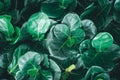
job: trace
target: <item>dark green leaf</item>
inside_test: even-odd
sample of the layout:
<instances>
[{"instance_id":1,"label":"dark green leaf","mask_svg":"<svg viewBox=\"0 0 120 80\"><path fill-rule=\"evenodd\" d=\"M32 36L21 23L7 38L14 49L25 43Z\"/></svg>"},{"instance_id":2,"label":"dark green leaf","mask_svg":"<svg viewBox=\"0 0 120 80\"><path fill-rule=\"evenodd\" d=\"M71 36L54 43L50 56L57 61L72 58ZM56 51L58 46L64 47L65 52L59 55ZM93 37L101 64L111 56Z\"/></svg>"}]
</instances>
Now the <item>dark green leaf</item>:
<instances>
[{"instance_id":1,"label":"dark green leaf","mask_svg":"<svg viewBox=\"0 0 120 80\"><path fill-rule=\"evenodd\" d=\"M64 14L64 9L58 5L60 4L58 3L54 2L56 3L43 3L41 7L41 11L45 13L51 18L57 18Z\"/></svg>"},{"instance_id":2,"label":"dark green leaf","mask_svg":"<svg viewBox=\"0 0 120 80\"><path fill-rule=\"evenodd\" d=\"M114 7L116 11L120 11L120 0L115 0Z\"/></svg>"},{"instance_id":3,"label":"dark green leaf","mask_svg":"<svg viewBox=\"0 0 120 80\"><path fill-rule=\"evenodd\" d=\"M85 30L86 36L86 37L91 39L96 35L97 31L97 29L94 23L92 23L94 22L88 19L86 19L82 21L82 25L84 32Z\"/></svg>"},{"instance_id":4,"label":"dark green leaf","mask_svg":"<svg viewBox=\"0 0 120 80\"><path fill-rule=\"evenodd\" d=\"M94 65L103 67L104 69L109 71L113 69L114 65L114 60L118 59L120 57L119 53L120 55L120 47L118 45L114 44L111 44L113 45L109 48L101 52L96 52L96 50L91 47L91 44L89 40L86 40L82 42L79 48L82 54L80 58L81 58L82 62L84 65L84 66L89 67L93 66Z\"/></svg>"},{"instance_id":5,"label":"dark green leaf","mask_svg":"<svg viewBox=\"0 0 120 80\"><path fill-rule=\"evenodd\" d=\"M25 44L18 46L15 50L13 55L13 59L11 63L8 67L9 74L10 73L15 73L16 71L17 69L18 71L18 59L27 52L30 48L28 45L23 45Z\"/></svg>"},{"instance_id":6,"label":"dark green leaf","mask_svg":"<svg viewBox=\"0 0 120 80\"><path fill-rule=\"evenodd\" d=\"M118 23L120 23L120 12L116 11L113 13L113 19Z\"/></svg>"},{"instance_id":7,"label":"dark green leaf","mask_svg":"<svg viewBox=\"0 0 120 80\"><path fill-rule=\"evenodd\" d=\"M94 66L90 67L86 74L84 78L84 80L110 80L110 77L109 76L102 67L97 66Z\"/></svg>"}]
</instances>

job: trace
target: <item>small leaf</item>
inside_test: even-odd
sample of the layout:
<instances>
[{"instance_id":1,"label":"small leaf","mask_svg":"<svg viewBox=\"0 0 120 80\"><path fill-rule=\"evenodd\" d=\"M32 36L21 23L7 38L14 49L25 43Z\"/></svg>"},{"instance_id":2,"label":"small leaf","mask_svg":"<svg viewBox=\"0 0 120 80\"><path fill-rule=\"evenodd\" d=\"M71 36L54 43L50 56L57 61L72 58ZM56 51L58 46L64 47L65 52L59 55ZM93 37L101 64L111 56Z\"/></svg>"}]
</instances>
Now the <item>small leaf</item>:
<instances>
[{"instance_id":1,"label":"small leaf","mask_svg":"<svg viewBox=\"0 0 120 80\"><path fill-rule=\"evenodd\" d=\"M92 21L88 19L84 19L86 20L82 20L82 25L84 32L85 30L86 36L86 37L91 39L96 35L97 31L97 29L93 21Z\"/></svg>"},{"instance_id":2,"label":"small leaf","mask_svg":"<svg viewBox=\"0 0 120 80\"><path fill-rule=\"evenodd\" d=\"M115 0L114 7L116 11L120 11L120 0Z\"/></svg>"},{"instance_id":3,"label":"small leaf","mask_svg":"<svg viewBox=\"0 0 120 80\"><path fill-rule=\"evenodd\" d=\"M70 27L70 31L74 31L79 28L81 27L81 21L78 15L73 13L67 13L69 14L65 15L62 21L63 24L65 24Z\"/></svg>"},{"instance_id":4,"label":"small leaf","mask_svg":"<svg viewBox=\"0 0 120 80\"><path fill-rule=\"evenodd\" d=\"M54 33L55 37L59 40L63 40L67 39L70 33L69 27L67 25L63 24L57 24L54 28Z\"/></svg>"},{"instance_id":5,"label":"small leaf","mask_svg":"<svg viewBox=\"0 0 120 80\"><path fill-rule=\"evenodd\" d=\"M91 45L92 43L92 47L93 47L99 52L103 51L108 48L113 44L113 39L112 35L107 32L102 32L98 34L97 34L92 41Z\"/></svg>"},{"instance_id":6,"label":"small leaf","mask_svg":"<svg viewBox=\"0 0 120 80\"><path fill-rule=\"evenodd\" d=\"M27 74L31 76L32 77L33 77L37 74L38 70L39 69L33 68L35 69L29 69L27 72Z\"/></svg>"}]
</instances>

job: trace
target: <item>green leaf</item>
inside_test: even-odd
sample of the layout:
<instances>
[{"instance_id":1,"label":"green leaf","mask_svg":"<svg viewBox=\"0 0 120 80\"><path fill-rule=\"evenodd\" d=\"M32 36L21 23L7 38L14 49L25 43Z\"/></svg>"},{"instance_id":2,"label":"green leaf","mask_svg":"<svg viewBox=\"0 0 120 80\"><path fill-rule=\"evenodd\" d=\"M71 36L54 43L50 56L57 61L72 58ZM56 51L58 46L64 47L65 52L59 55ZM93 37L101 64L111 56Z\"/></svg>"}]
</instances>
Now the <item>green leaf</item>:
<instances>
[{"instance_id":1,"label":"green leaf","mask_svg":"<svg viewBox=\"0 0 120 80\"><path fill-rule=\"evenodd\" d=\"M7 41L11 41L11 37L13 36L14 32L15 32L13 27L10 21L11 21L11 16L6 15L2 15L1 17L0 15L0 32L5 36L6 40Z\"/></svg>"},{"instance_id":2,"label":"green leaf","mask_svg":"<svg viewBox=\"0 0 120 80\"><path fill-rule=\"evenodd\" d=\"M25 75L24 72L20 71L18 71L15 76L15 80L24 80L25 79Z\"/></svg>"},{"instance_id":3,"label":"green leaf","mask_svg":"<svg viewBox=\"0 0 120 80\"><path fill-rule=\"evenodd\" d=\"M113 19L118 23L120 23L120 12L116 11L114 11L113 14Z\"/></svg>"},{"instance_id":4,"label":"green leaf","mask_svg":"<svg viewBox=\"0 0 120 80\"><path fill-rule=\"evenodd\" d=\"M77 14L69 13L63 18L62 23L67 25L67 27L68 25L71 33L68 38L67 45L68 47L72 47L74 44L78 44L79 43L83 40L85 36L85 32L81 29L81 21L78 15Z\"/></svg>"},{"instance_id":5,"label":"green leaf","mask_svg":"<svg viewBox=\"0 0 120 80\"><path fill-rule=\"evenodd\" d=\"M59 4L60 3L55 2L53 3L42 3L41 7L41 11L45 13L51 18L57 18L64 14L65 12L64 13L64 8L60 7Z\"/></svg>"},{"instance_id":6,"label":"green leaf","mask_svg":"<svg viewBox=\"0 0 120 80\"><path fill-rule=\"evenodd\" d=\"M70 31L74 31L79 28L81 27L81 21L78 15L73 13L67 13L69 14L65 15L62 21L63 24L65 24L70 27Z\"/></svg>"},{"instance_id":7,"label":"green leaf","mask_svg":"<svg viewBox=\"0 0 120 80\"><path fill-rule=\"evenodd\" d=\"M27 40L31 39L31 35L28 33L27 28L27 22L25 22L22 26L20 30L20 34L21 32L20 37L21 42L23 40Z\"/></svg>"},{"instance_id":8,"label":"green leaf","mask_svg":"<svg viewBox=\"0 0 120 80\"><path fill-rule=\"evenodd\" d=\"M57 80L59 80L61 75L61 71L59 67L53 60L49 60L48 58L49 57L45 55L47 54L40 54L36 52L30 51L24 54L24 55L20 57L18 61L19 71L18 71L19 73L23 72L25 74L23 75L16 75L16 77L19 77L20 76L24 78L28 76L27 75L31 76L28 78L35 80L54 80L52 79Z\"/></svg>"},{"instance_id":9,"label":"green leaf","mask_svg":"<svg viewBox=\"0 0 120 80\"><path fill-rule=\"evenodd\" d=\"M43 39L45 34L48 30L50 26L50 21L47 15L42 12L38 12L40 13L36 13L32 15L29 19L27 23L27 29L28 33L32 36L33 40L37 41L35 40L40 41Z\"/></svg>"},{"instance_id":10,"label":"green leaf","mask_svg":"<svg viewBox=\"0 0 120 80\"><path fill-rule=\"evenodd\" d=\"M25 53L24 55L20 57L18 61L18 65L20 70L24 70L24 72L25 72L30 69L33 68L37 68L40 64L43 59L43 56L41 56L36 52L28 51L30 52Z\"/></svg>"},{"instance_id":11,"label":"green leaf","mask_svg":"<svg viewBox=\"0 0 120 80\"><path fill-rule=\"evenodd\" d=\"M31 76L32 77L33 77L37 74L38 70L39 69L34 68L33 69L29 69L27 72L27 74Z\"/></svg>"},{"instance_id":12,"label":"green leaf","mask_svg":"<svg viewBox=\"0 0 120 80\"><path fill-rule=\"evenodd\" d=\"M77 5L77 0L46 0L46 1L42 3L41 7L41 11L45 13L51 18L56 18L63 17L64 14L66 14L66 12L73 11Z\"/></svg>"},{"instance_id":13,"label":"green leaf","mask_svg":"<svg viewBox=\"0 0 120 80\"><path fill-rule=\"evenodd\" d=\"M98 2L100 6L102 13L103 11L104 16L108 16L109 13L111 9L111 1L107 0L98 0Z\"/></svg>"},{"instance_id":14,"label":"green leaf","mask_svg":"<svg viewBox=\"0 0 120 80\"><path fill-rule=\"evenodd\" d=\"M84 41L85 33L81 28L79 28L77 29L76 30L71 32L71 35L69 35L67 43L66 43L68 47L72 47L74 45L79 44L83 39Z\"/></svg>"},{"instance_id":15,"label":"green leaf","mask_svg":"<svg viewBox=\"0 0 120 80\"><path fill-rule=\"evenodd\" d=\"M18 69L18 59L23 55L29 50L30 50L30 47L27 45L23 44L23 45L18 46L15 50L13 54L13 59L11 63L8 67L8 70L10 74L13 73L15 73Z\"/></svg>"},{"instance_id":16,"label":"green leaf","mask_svg":"<svg viewBox=\"0 0 120 80\"><path fill-rule=\"evenodd\" d=\"M105 50L101 52L96 52L96 51L92 46L90 41L88 40L84 40L86 41L83 41L80 45L79 49L82 54L81 57L80 56L82 62L84 66L88 68L94 65L99 66L104 68L105 70L110 71L113 69L114 65L114 60L118 59L120 56L120 47L118 45L114 44L112 44L112 46Z\"/></svg>"},{"instance_id":17,"label":"green leaf","mask_svg":"<svg viewBox=\"0 0 120 80\"><path fill-rule=\"evenodd\" d=\"M42 77L40 79L43 80L56 80L54 79L53 78L53 77L52 73L48 70L49 71L45 70L42 70L41 73L40 77ZM59 79L55 79L57 80ZM38 79L38 80L39 80L39 79Z\"/></svg>"},{"instance_id":18,"label":"green leaf","mask_svg":"<svg viewBox=\"0 0 120 80\"><path fill-rule=\"evenodd\" d=\"M4 0L5 10L11 9L10 8L11 4L11 0Z\"/></svg>"},{"instance_id":19,"label":"green leaf","mask_svg":"<svg viewBox=\"0 0 120 80\"><path fill-rule=\"evenodd\" d=\"M11 40L10 44L15 44L19 41L21 33L20 35L20 28L19 27L15 27L15 32L13 36L12 41Z\"/></svg>"},{"instance_id":20,"label":"green leaf","mask_svg":"<svg viewBox=\"0 0 120 80\"><path fill-rule=\"evenodd\" d=\"M89 68L84 78L84 80L89 80L87 79L92 80L110 80L110 77L109 76L102 67L97 66L93 66Z\"/></svg>"},{"instance_id":21,"label":"green leaf","mask_svg":"<svg viewBox=\"0 0 120 80\"><path fill-rule=\"evenodd\" d=\"M53 73L54 79L52 80L60 80L61 76L61 69L59 67L56 62L55 63L52 59L48 60L50 61L50 69Z\"/></svg>"},{"instance_id":22,"label":"green leaf","mask_svg":"<svg viewBox=\"0 0 120 80\"><path fill-rule=\"evenodd\" d=\"M73 47L68 47L66 44L68 40L67 39L63 40L59 40L60 38L59 39L56 38L54 33L56 32L54 32L55 26L53 26L50 31L45 40L44 41L43 45L47 48L50 54L50 55L52 58L54 60L62 66L66 67L70 65L69 63L72 63L72 60L75 59L78 53L76 50L75 51ZM57 35L59 38L59 36L62 37L60 36L64 35L65 32L60 35ZM64 29L64 26L60 26L63 27Z\"/></svg>"},{"instance_id":23,"label":"green leaf","mask_svg":"<svg viewBox=\"0 0 120 80\"><path fill-rule=\"evenodd\" d=\"M91 39L96 35L97 31L97 29L93 21L92 21L88 19L84 19L86 20L82 20L82 25L84 32L85 30L86 36L87 38Z\"/></svg>"},{"instance_id":24,"label":"green leaf","mask_svg":"<svg viewBox=\"0 0 120 80\"><path fill-rule=\"evenodd\" d=\"M19 10L12 10L8 12L7 13L7 14L12 16L12 21L10 21L14 24L17 24L20 20L20 15Z\"/></svg>"},{"instance_id":25,"label":"green leaf","mask_svg":"<svg viewBox=\"0 0 120 80\"><path fill-rule=\"evenodd\" d=\"M81 43L79 47L79 50L81 54L87 50L91 48L90 41L91 43L90 39L87 39L82 42Z\"/></svg>"},{"instance_id":26,"label":"green leaf","mask_svg":"<svg viewBox=\"0 0 120 80\"><path fill-rule=\"evenodd\" d=\"M98 33L93 39L91 43L92 44L92 48L93 47L99 52L103 51L108 48L113 44L113 38L111 34L107 32L100 32L102 33Z\"/></svg>"},{"instance_id":27,"label":"green leaf","mask_svg":"<svg viewBox=\"0 0 120 80\"><path fill-rule=\"evenodd\" d=\"M97 10L97 6L94 5L94 3L92 3L87 7L85 9L80 16L81 19L88 19L94 16L91 15L96 15L96 13L95 13Z\"/></svg>"},{"instance_id":28,"label":"green leaf","mask_svg":"<svg viewBox=\"0 0 120 80\"><path fill-rule=\"evenodd\" d=\"M0 3L0 11L2 11L4 7L4 5L1 1Z\"/></svg>"},{"instance_id":29,"label":"green leaf","mask_svg":"<svg viewBox=\"0 0 120 80\"><path fill-rule=\"evenodd\" d=\"M114 7L116 11L120 11L120 0L115 0Z\"/></svg>"},{"instance_id":30,"label":"green leaf","mask_svg":"<svg viewBox=\"0 0 120 80\"><path fill-rule=\"evenodd\" d=\"M120 45L120 41L119 37L120 35L119 30L120 32L120 26L119 28L120 24L115 23L117 22L112 22L112 23L109 28L108 31L111 35L112 34L113 37L115 42L116 42L116 44Z\"/></svg>"},{"instance_id":31,"label":"green leaf","mask_svg":"<svg viewBox=\"0 0 120 80\"><path fill-rule=\"evenodd\" d=\"M33 4L36 4L42 1L43 0L24 0L24 6L29 6Z\"/></svg>"},{"instance_id":32,"label":"green leaf","mask_svg":"<svg viewBox=\"0 0 120 80\"><path fill-rule=\"evenodd\" d=\"M7 54L4 54L0 55L0 61L1 65L0 63L0 68L4 69L8 69L7 68L9 62L7 58Z\"/></svg>"},{"instance_id":33,"label":"green leaf","mask_svg":"<svg viewBox=\"0 0 120 80\"><path fill-rule=\"evenodd\" d=\"M80 17L83 21L83 19L88 19L92 20L95 24L97 28L98 32L99 31L105 30L103 29L105 28L109 18L107 17L111 15L112 17L110 10L111 12L111 5L112 7L111 2L113 1L105 0L97 0L97 1L92 3L86 8L85 9L80 16ZM98 1L99 5L95 3Z\"/></svg>"},{"instance_id":34,"label":"green leaf","mask_svg":"<svg viewBox=\"0 0 120 80\"><path fill-rule=\"evenodd\" d=\"M52 58L63 67L65 68L67 67L76 60L78 52L76 47L76 50L75 47L76 46L83 40L85 36L85 32L81 29L81 24L79 16L76 14L68 13L70 14L67 14L64 18L62 22L62 24L58 24L52 27L49 33L44 41L44 44L43 44L48 50L49 51ZM68 60L70 64L65 64L68 63ZM62 64L63 59L64 61ZM72 22L70 21L71 19L72 21Z\"/></svg>"},{"instance_id":35,"label":"green leaf","mask_svg":"<svg viewBox=\"0 0 120 80\"><path fill-rule=\"evenodd\" d=\"M69 27L67 25L63 24L57 24L54 28L54 33L55 37L59 40L63 40L67 39L70 33Z\"/></svg>"},{"instance_id":36,"label":"green leaf","mask_svg":"<svg viewBox=\"0 0 120 80\"><path fill-rule=\"evenodd\" d=\"M72 0L59 0L59 1L61 5L61 6L66 7L70 6L68 5L70 4L74 1Z\"/></svg>"}]
</instances>

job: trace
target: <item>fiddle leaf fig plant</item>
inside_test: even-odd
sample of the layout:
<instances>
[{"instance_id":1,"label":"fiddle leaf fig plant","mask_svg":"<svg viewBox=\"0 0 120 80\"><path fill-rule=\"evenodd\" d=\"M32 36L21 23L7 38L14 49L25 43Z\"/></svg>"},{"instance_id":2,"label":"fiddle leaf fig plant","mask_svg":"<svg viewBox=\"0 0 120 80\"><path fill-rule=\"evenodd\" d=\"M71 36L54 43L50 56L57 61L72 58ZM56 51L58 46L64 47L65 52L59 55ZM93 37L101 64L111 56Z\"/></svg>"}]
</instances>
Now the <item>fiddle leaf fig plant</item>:
<instances>
[{"instance_id":1,"label":"fiddle leaf fig plant","mask_svg":"<svg viewBox=\"0 0 120 80\"><path fill-rule=\"evenodd\" d=\"M119 66L120 68L120 0L0 0L0 80L120 80L119 74L120 72Z\"/></svg>"},{"instance_id":2,"label":"fiddle leaf fig plant","mask_svg":"<svg viewBox=\"0 0 120 80\"><path fill-rule=\"evenodd\" d=\"M89 39L85 40L80 44L79 48L80 54L81 52L81 57L80 57L84 66L88 68L95 65L98 66L103 67L105 70L110 71L112 70L115 65L114 60L119 58L120 56L118 56L120 53L120 49L119 51L120 47L117 45L112 43L113 38L112 38L110 34L105 32L100 32L102 33L98 33L92 40ZM104 37L102 38L100 38L101 39L102 39L102 41L101 43L101 40L99 40L100 39L98 38L100 37ZM102 44L102 43L103 41L104 45L103 47ZM97 42L96 42L97 40L99 41Z\"/></svg>"},{"instance_id":3,"label":"fiddle leaf fig plant","mask_svg":"<svg viewBox=\"0 0 120 80\"><path fill-rule=\"evenodd\" d=\"M46 38L44 43L46 47L49 51L51 56L55 58L56 60L57 58L57 62L58 62L65 68L69 66L71 64L65 64L68 63L68 59L71 58L69 59L73 61L69 61L70 63L74 62L73 58L74 60L79 54L78 55L78 50L73 48L76 46L74 45L78 45L83 39L84 41L85 35L85 33L81 27L81 23L80 19L78 15L73 13L69 13L71 14L67 14L63 19L61 24L59 24L53 25L53 26L50 31L50 32L47 37L47 40ZM69 15L70 17L70 18L73 22L72 24L69 20ZM64 60L64 61L66 62L62 63L60 62Z\"/></svg>"}]
</instances>

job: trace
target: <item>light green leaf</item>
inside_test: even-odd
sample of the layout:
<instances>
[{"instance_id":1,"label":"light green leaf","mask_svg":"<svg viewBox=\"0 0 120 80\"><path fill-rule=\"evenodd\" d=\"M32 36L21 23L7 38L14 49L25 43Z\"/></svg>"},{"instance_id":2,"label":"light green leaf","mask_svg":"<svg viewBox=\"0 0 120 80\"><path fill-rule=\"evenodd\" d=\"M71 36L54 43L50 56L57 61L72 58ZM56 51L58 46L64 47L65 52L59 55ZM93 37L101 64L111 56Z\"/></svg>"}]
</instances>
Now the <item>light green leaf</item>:
<instances>
[{"instance_id":1,"label":"light green leaf","mask_svg":"<svg viewBox=\"0 0 120 80\"><path fill-rule=\"evenodd\" d=\"M113 44L113 38L111 34L107 32L100 32L102 33L98 33L93 39L91 43L92 44L92 48L93 47L99 52L103 51L108 48Z\"/></svg>"},{"instance_id":2,"label":"light green leaf","mask_svg":"<svg viewBox=\"0 0 120 80\"><path fill-rule=\"evenodd\" d=\"M28 33L32 36L33 40L37 41L35 40L40 41L44 38L45 33L48 31L48 30L50 26L50 21L48 17L45 13L41 12L37 13L36 13L32 15L29 19L27 23L27 29Z\"/></svg>"}]
</instances>

